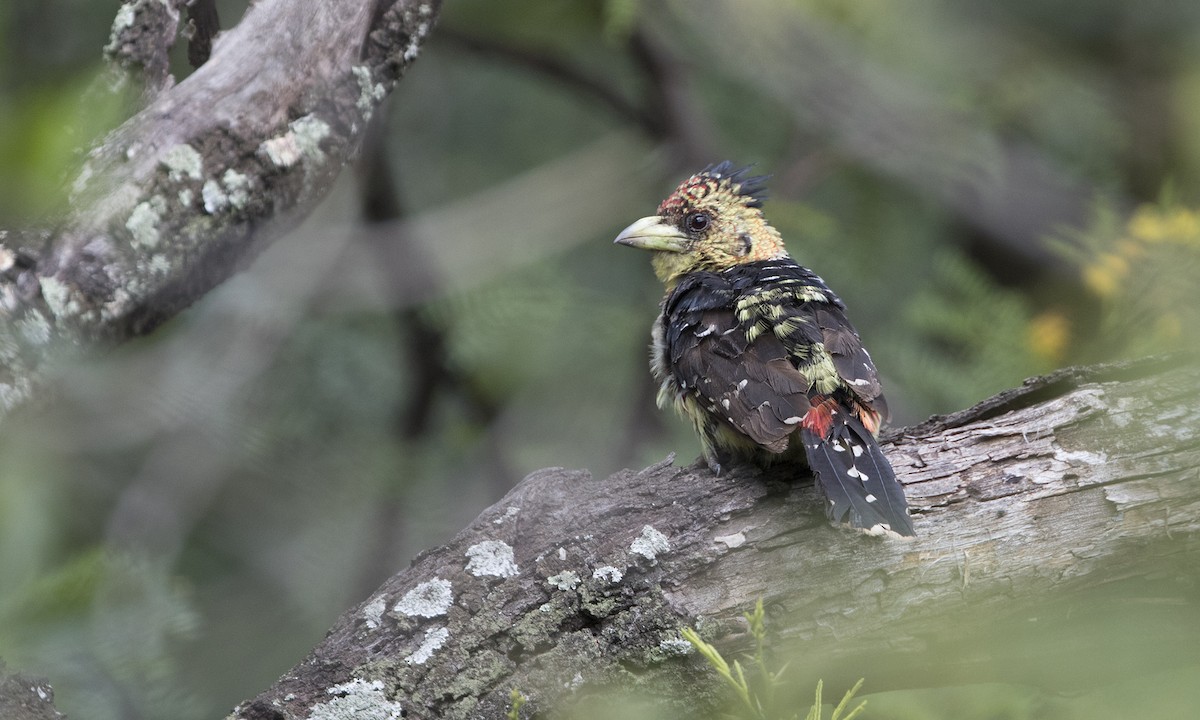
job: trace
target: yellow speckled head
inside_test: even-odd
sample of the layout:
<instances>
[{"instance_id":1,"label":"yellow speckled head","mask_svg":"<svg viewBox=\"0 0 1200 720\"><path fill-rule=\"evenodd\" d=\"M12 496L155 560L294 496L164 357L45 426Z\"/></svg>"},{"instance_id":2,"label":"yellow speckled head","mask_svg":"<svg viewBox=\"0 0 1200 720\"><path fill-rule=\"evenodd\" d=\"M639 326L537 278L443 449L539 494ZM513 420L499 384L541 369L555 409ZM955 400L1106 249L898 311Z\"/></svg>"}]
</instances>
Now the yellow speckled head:
<instances>
[{"instance_id":1,"label":"yellow speckled head","mask_svg":"<svg viewBox=\"0 0 1200 720\"><path fill-rule=\"evenodd\" d=\"M660 205L656 215L640 219L625 229L616 239L617 243L654 251L653 264L657 276L671 288L682 275L699 270L717 271L742 263L786 257L786 249L778 232L766 222L761 210L764 177L744 177L747 170L732 170L730 163L722 163L689 177Z\"/></svg>"}]
</instances>

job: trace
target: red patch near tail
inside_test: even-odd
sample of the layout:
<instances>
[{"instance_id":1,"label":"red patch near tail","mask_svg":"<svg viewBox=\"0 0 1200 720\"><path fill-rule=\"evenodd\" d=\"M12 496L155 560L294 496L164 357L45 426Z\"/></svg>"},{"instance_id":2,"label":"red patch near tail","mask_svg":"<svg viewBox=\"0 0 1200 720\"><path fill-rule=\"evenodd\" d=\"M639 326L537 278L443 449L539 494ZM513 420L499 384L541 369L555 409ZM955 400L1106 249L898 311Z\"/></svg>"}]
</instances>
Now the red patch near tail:
<instances>
[{"instance_id":1,"label":"red patch near tail","mask_svg":"<svg viewBox=\"0 0 1200 720\"><path fill-rule=\"evenodd\" d=\"M873 435L878 435L881 423L881 418L880 414L871 408L864 406L859 406L858 418L865 428Z\"/></svg>"},{"instance_id":2,"label":"red patch near tail","mask_svg":"<svg viewBox=\"0 0 1200 720\"><path fill-rule=\"evenodd\" d=\"M828 398L821 399L812 398L813 404L810 410L806 413L801 422L801 426L820 438L828 439L833 422L833 418L836 413L846 411L835 400Z\"/></svg>"}]
</instances>

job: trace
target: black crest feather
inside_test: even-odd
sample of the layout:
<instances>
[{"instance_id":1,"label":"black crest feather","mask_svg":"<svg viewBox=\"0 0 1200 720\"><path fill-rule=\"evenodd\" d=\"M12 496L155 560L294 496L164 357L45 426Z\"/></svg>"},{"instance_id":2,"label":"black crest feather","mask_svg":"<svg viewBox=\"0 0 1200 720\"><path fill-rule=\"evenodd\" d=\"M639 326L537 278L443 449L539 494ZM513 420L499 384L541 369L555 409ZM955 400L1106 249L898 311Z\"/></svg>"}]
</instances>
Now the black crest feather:
<instances>
[{"instance_id":1,"label":"black crest feather","mask_svg":"<svg viewBox=\"0 0 1200 720\"><path fill-rule=\"evenodd\" d=\"M770 175L747 176L753 165L737 168L729 161L724 161L718 164L707 166L701 173L719 179L727 179L736 186L739 194L747 198L749 207L761 207L763 203L768 197L766 183L770 179Z\"/></svg>"}]
</instances>

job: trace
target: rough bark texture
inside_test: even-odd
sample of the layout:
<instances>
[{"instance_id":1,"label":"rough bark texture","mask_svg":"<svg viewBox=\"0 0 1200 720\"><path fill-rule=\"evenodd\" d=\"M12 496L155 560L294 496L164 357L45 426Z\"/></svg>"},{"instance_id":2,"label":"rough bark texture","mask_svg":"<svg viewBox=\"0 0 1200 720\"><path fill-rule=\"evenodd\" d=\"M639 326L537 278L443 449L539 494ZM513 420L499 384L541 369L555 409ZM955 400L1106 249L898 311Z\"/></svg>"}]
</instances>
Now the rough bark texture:
<instances>
[{"instance_id":1,"label":"rough bark texture","mask_svg":"<svg viewBox=\"0 0 1200 720\"><path fill-rule=\"evenodd\" d=\"M271 0L254 2L237 25L216 38L209 61L175 86L166 74L165 52L175 37L181 3L130 1L121 7L107 52L122 67L136 67L150 97L149 104L96 147L72 187L71 216L53 232L0 232L0 414L26 400L39 386L51 348L117 341L146 332L189 305L247 261L257 249L298 221L326 192L357 146L372 113L416 56L440 9L440 0L319 0L301 3Z\"/></svg>"},{"instance_id":2,"label":"rough bark texture","mask_svg":"<svg viewBox=\"0 0 1200 720\"><path fill-rule=\"evenodd\" d=\"M1200 368L1184 359L1157 359L1128 364L1064 370L988 400L975 408L891 434L884 445L913 504L918 539L874 539L828 526L811 483L744 470L717 478L698 466L679 468L667 462L597 480L584 471L549 469L535 472L444 547L425 552L360 606L346 613L308 658L232 716L246 720L343 716L429 718L503 717L512 687L532 697L531 709L540 714L588 701L597 687L659 689L659 717L688 717L707 702L714 682L678 635L681 626L696 625L723 650L745 649L742 614L762 597L769 608L777 648L801 647L825 673L868 674L874 689L904 686L906 668L937 669L949 618L961 611L988 618L950 634L967 643L974 632L1065 593L1163 572L1163 560L1194 580L1200 523Z\"/></svg>"},{"instance_id":3,"label":"rough bark texture","mask_svg":"<svg viewBox=\"0 0 1200 720\"><path fill-rule=\"evenodd\" d=\"M6 674L4 662L0 662L0 718L7 720L58 720L65 717L54 708L54 692L49 682L41 678L32 678L19 674Z\"/></svg>"}]
</instances>

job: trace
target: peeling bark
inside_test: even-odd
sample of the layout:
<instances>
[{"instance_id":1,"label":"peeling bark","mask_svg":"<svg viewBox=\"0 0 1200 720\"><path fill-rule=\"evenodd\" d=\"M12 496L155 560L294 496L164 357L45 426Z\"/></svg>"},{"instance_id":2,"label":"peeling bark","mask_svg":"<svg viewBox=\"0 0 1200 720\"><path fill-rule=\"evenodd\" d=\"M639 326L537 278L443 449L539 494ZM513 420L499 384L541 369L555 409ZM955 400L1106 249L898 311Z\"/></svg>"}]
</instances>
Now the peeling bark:
<instances>
[{"instance_id":1,"label":"peeling bark","mask_svg":"<svg viewBox=\"0 0 1200 720\"><path fill-rule=\"evenodd\" d=\"M210 60L185 80L172 86L163 63L178 26L178 3L136 1L123 4L108 52L120 62L143 67L146 83L167 88L93 150L72 187L70 218L49 233L0 234L0 415L36 393L47 361L58 349L113 342L146 332L185 308L252 258L257 250L295 224L323 197L363 136L369 118L418 53L440 10L440 0L324 0L302 3L262 0L251 5L241 22L215 39Z\"/></svg>"},{"instance_id":2,"label":"peeling bark","mask_svg":"<svg viewBox=\"0 0 1200 720\"><path fill-rule=\"evenodd\" d=\"M549 469L533 473L447 545L427 552L342 618L310 656L258 697L239 706L231 717L251 720L329 717L353 707L373 717L445 718L503 717L512 687L530 696L537 714L589 701L596 688L657 689L658 717L691 717L712 700L713 679L678 634L681 626L694 625L725 651L746 649L743 614L761 597L769 608L774 647L784 652L801 648L818 673L870 678L874 689L905 686L914 667L950 682L969 670L946 668L941 655L952 642L969 643L993 624L1017 617L1051 598L1120 581L1161 578L1165 567L1195 582L1200 528L1200 369L1179 358L1066 370L1034 380L965 411L890 434L884 445L915 509L916 540L869 538L828 526L811 483L744 469L716 478L700 465L680 468L669 462L596 480L584 471ZM947 633L957 612L976 619Z\"/></svg>"}]
</instances>

